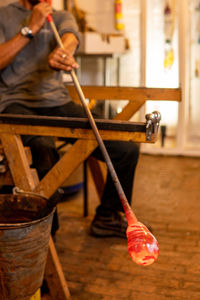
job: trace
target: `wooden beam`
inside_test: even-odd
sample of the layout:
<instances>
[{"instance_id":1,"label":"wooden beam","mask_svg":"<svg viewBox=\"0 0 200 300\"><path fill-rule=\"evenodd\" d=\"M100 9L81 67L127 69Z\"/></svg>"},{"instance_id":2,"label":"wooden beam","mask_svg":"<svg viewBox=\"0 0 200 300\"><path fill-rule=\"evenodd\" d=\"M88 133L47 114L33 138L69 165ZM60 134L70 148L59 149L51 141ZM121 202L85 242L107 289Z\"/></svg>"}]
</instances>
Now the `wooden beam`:
<instances>
[{"instance_id":1,"label":"wooden beam","mask_svg":"<svg viewBox=\"0 0 200 300\"><path fill-rule=\"evenodd\" d=\"M92 140L96 140L92 129L74 129L62 127L57 127L39 126L7 124L1 124L0 129L0 135L4 135L8 134L13 135L38 135L43 136L62 137L80 139ZM140 142L144 143L148 142L146 139L146 123L137 123L136 126L133 122L131 127L131 123L129 122L127 129L124 125L121 126L122 130L99 130L101 136L103 140L130 140L141 143ZM155 142L155 138L154 140L151 142Z\"/></svg>"},{"instance_id":2,"label":"wooden beam","mask_svg":"<svg viewBox=\"0 0 200 300\"><path fill-rule=\"evenodd\" d=\"M18 135L6 134L1 134L1 140L3 147L5 155L7 159L10 171L14 182L17 187L22 187L26 191L31 191L34 189L35 185L35 180L32 175L27 158L21 139L22 138ZM37 177L37 181L39 182L39 180Z\"/></svg>"},{"instance_id":3,"label":"wooden beam","mask_svg":"<svg viewBox=\"0 0 200 300\"><path fill-rule=\"evenodd\" d=\"M86 140L96 140L92 129L76 129L72 130L68 128L59 128L36 126L32 126L14 125L10 126L7 124L2 124L0 127L0 135L12 133L13 134L17 134L24 135L22 134L33 135L48 136L57 137L72 138ZM124 141L131 140L140 143L149 143L146 138L146 132L134 132L120 131L102 130L98 130L103 140L120 140ZM153 139L150 143L155 142L156 138L153 134ZM144 122L142 125L145 131L146 126Z\"/></svg>"},{"instance_id":4,"label":"wooden beam","mask_svg":"<svg viewBox=\"0 0 200 300\"><path fill-rule=\"evenodd\" d=\"M70 174L90 155L92 151L96 148L97 144L96 140L78 140L62 157L54 166L45 176L37 186L35 187L34 192L43 194L44 195L49 198L63 183Z\"/></svg>"},{"instance_id":5,"label":"wooden beam","mask_svg":"<svg viewBox=\"0 0 200 300\"><path fill-rule=\"evenodd\" d=\"M117 120L128 120L142 107L145 102L146 101L136 102L132 102L130 101L124 108L121 112L116 115L114 119Z\"/></svg>"},{"instance_id":6,"label":"wooden beam","mask_svg":"<svg viewBox=\"0 0 200 300\"><path fill-rule=\"evenodd\" d=\"M57 128L82 129L91 129L91 126L87 118L81 118L59 117L55 117L37 116L31 115L27 116L23 115L5 114L0 114L0 124L5 125L7 124L11 127L16 125L27 126L32 126L36 127L37 126ZM135 132L138 131L145 131L144 127L145 123L130 122L126 120L114 120L102 119L96 118L95 122L99 130L127 131ZM135 103L132 104L135 105Z\"/></svg>"},{"instance_id":7,"label":"wooden beam","mask_svg":"<svg viewBox=\"0 0 200 300\"><path fill-rule=\"evenodd\" d=\"M45 270L45 274L44 276L48 283L48 287L50 291L50 295L52 300L70 300L71 298L69 290L65 279L59 259L57 253L56 249L53 242L52 238L50 237L49 245L50 251L48 254L47 259L47 266ZM58 280L61 285L62 289L58 287Z\"/></svg>"},{"instance_id":8,"label":"wooden beam","mask_svg":"<svg viewBox=\"0 0 200 300\"><path fill-rule=\"evenodd\" d=\"M94 86L82 86L83 92L86 98L90 99L103 100L118 100L141 101L145 101L149 100L158 101L181 101L181 88L158 88L136 87L116 87ZM69 85L65 87L67 88L72 99L79 99L75 87Z\"/></svg>"}]
</instances>

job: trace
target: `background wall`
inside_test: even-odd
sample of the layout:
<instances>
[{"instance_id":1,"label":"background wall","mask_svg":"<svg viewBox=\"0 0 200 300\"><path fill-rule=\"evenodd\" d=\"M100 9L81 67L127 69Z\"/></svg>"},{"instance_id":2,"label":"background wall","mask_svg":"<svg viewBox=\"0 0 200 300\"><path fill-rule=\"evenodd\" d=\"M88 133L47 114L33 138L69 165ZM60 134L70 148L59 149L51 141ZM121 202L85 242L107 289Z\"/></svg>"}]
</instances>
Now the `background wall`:
<instances>
[{"instance_id":1,"label":"background wall","mask_svg":"<svg viewBox=\"0 0 200 300\"><path fill-rule=\"evenodd\" d=\"M123 33L126 38L128 39L130 48L125 54L118 56L119 60L116 60L117 52L113 58L108 58L106 62L107 63L106 84L109 85L117 85L136 86L140 84L140 42L140 16L141 12L140 5L140 0L134 0L136 1L129 0L123 1L123 12L125 28L124 32L120 32L115 29L114 10L114 0L109 1L105 0L100 1L96 0L91 1L85 0L77 0L78 6L86 12L86 18L88 25L100 33L113 34L119 34ZM80 79L83 84L97 84L102 85L105 83L103 78L104 68L104 63L102 58L93 58L83 58L82 61L81 77Z\"/></svg>"},{"instance_id":2,"label":"background wall","mask_svg":"<svg viewBox=\"0 0 200 300\"><path fill-rule=\"evenodd\" d=\"M0 6L8 5L9 4L16 1L12 0L0 0Z\"/></svg>"}]
</instances>

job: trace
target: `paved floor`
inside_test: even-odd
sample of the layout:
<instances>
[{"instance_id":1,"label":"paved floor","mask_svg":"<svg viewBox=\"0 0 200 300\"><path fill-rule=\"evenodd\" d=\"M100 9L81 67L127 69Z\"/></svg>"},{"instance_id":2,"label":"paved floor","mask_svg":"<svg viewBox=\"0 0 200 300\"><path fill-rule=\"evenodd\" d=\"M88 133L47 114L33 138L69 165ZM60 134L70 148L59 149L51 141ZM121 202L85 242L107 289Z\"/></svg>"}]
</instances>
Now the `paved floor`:
<instances>
[{"instance_id":1,"label":"paved floor","mask_svg":"<svg viewBox=\"0 0 200 300\"><path fill-rule=\"evenodd\" d=\"M200 294L200 174L200 158L192 158L157 156L141 155L135 180L133 199L133 209L139 220L143 223L150 224L159 243L160 251L158 261L150 266L142 267L135 264L128 255L126 241L118 238L109 238L99 239L91 237L88 233L91 220L98 202L98 198L91 180L89 186L89 195L90 215L86 218L82 218L82 192L70 197L58 207L61 227L58 231L56 245L73 300L164 300L169 299L178 300L200 300Z\"/></svg>"}]
</instances>

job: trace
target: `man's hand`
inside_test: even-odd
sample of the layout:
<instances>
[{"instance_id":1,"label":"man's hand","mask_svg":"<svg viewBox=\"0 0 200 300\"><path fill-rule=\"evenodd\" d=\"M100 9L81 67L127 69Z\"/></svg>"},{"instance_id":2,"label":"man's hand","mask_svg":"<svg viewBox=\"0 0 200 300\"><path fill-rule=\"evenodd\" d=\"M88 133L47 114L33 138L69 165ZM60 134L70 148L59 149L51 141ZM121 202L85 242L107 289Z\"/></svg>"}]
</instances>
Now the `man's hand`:
<instances>
[{"instance_id":1,"label":"man's hand","mask_svg":"<svg viewBox=\"0 0 200 300\"><path fill-rule=\"evenodd\" d=\"M60 48L56 48L49 56L48 61L50 67L57 70L71 71L73 68L77 69L79 66L76 62L72 54L68 52L64 49Z\"/></svg>"},{"instance_id":2,"label":"man's hand","mask_svg":"<svg viewBox=\"0 0 200 300\"><path fill-rule=\"evenodd\" d=\"M52 14L52 8L47 2L43 2L34 6L32 10L32 14L31 19L29 24L29 28L32 30L33 34L33 35L37 33L41 29L44 24L46 20L46 17L50 14Z\"/></svg>"}]
</instances>

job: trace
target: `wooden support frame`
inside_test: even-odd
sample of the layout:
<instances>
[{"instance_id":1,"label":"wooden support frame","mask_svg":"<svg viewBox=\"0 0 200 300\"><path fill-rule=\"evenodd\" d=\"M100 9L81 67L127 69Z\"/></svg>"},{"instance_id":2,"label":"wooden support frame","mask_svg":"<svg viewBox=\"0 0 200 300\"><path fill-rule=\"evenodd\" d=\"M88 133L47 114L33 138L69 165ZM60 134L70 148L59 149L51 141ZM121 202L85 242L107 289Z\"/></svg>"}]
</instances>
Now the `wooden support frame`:
<instances>
[{"instance_id":1,"label":"wooden support frame","mask_svg":"<svg viewBox=\"0 0 200 300\"><path fill-rule=\"evenodd\" d=\"M0 115L0 134L3 146L9 165L14 183L19 187L27 191L31 190L35 192L40 193L48 198L59 188L66 179L80 164L86 160L97 146L97 141L91 128L89 129L89 124L84 119L76 120L79 125L75 124L73 118L58 118L31 116L2 114L4 115ZM54 136L77 139L76 141L67 153L65 153L57 163L39 183L38 178L33 178L33 173L29 166L23 145L21 143L20 135L29 135ZM146 136L146 123L134 123L117 121L97 120L100 134L104 140L116 140L142 142L148 142ZM153 133L151 142L155 142L157 136ZM63 127L63 122L67 123L68 127ZM70 127L70 120L72 123L73 128ZM28 121L32 125L26 125ZM45 124L47 123L51 124L48 126ZM19 124L21 120L23 124ZM103 129L107 126L107 130ZM75 128L78 126L82 128Z\"/></svg>"},{"instance_id":2,"label":"wooden support frame","mask_svg":"<svg viewBox=\"0 0 200 300\"><path fill-rule=\"evenodd\" d=\"M64 127L54 127L35 125L25 125L9 123L0 123L0 137L2 142L3 150L6 156L14 184L25 191L33 191L41 194L47 197L51 196L81 162L85 161L96 147L97 143L93 133L91 129L81 128L77 128L73 129ZM55 165L40 182L38 178L30 168L27 156L20 137L21 134L67 137L76 138L77 140L70 151L64 155L60 161ZM118 100L129 100L129 102L122 112L115 119L129 120L140 107L144 104L146 100L169 100L180 101L181 97L181 93L180 89L158 89L136 88L120 88L98 87L83 87L86 98L96 98L101 100L105 99ZM52 239L50 237L49 252L47 262L46 274L50 289L50 295L52 300L56 298L58 300L71 299L69 291ZM147 142L145 131L138 132L118 131L113 133L112 130L107 130L103 129L99 131L104 140L109 139L130 140L137 142ZM93 160L89 165L96 170L93 174L97 176L97 172L101 172L98 166L95 167ZM77 97L74 87L69 87L70 93ZM97 190L101 195L102 191L102 187L96 183ZM69 169L62 168L64 164L70 165ZM157 136L153 135L152 142L155 142ZM104 178L101 176L101 184ZM75 160L71 165L72 159Z\"/></svg>"},{"instance_id":3,"label":"wooden support frame","mask_svg":"<svg viewBox=\"0 0 200 300\"><path fill-rule=\"evenodd\" d=\"M13 116L13 121L9 115L2 115L0 118L0 137L4 153L7 159L12 178L14 185L25 191L32 191L40 194L48 198L51 196L66 179L78 166L82 162L86 160L97 146L97 141L91 129L83 128L68 128L60 126L58 127L33 124L34 122L31 116L23 116L21 121L25 121L32 123L32 125L20 124L18 119L21 116ZM29 164L30 160L30 157L26 155L26 150L22 143L20 135L33 135L54 136L69 137L77 139L68 152L64 154L56 164L46 175L40 182L38 176L34 176ZM65 299L69 300L71 298L67 284L52 239L50 237L49 250L45 274L45 278L49 284L51 299L63 300ZM107 130L103 129L100 132L104 139L110 140L114 139L133 140L140 142L147 140L145 131L146 125L145 123L137 124L133 131L127 131L127 127L128 124L116 121L108 122L107 127L115 125L120 126L126 125L126 131ZM42 118L33 116L36 122L37 120ZM47 116L45 121L50 121ZM156 138L155 133L152 139Z\"/></svg>"},{"instance_id":4,"label":"wooden support frame","mask_svg":"<svg viewBox=\"0 0 200 300\"><path fill-rule=\"evenodd\" d=\"M86 98L91 99L95 99L96 101L103 100L128 100L128 102L121 112L115 116L114 120L130 120L139 109L144 105L146 101L173 101L180 102L182 98L181 88L158 88L136 87L119 87L97 86L82 86L83 92ZM93 160L89 165L95 184L98 195L101 197L102 189L102 180L97 180L94 178L102 178L102 174L98 165L98 161ZM75 101L79 99L78 95L74 86L68 84L67 88L71 97ZM94 175L94 168L96 171ZM86 215L88 213L83 213Z\"/></svg>"}]
</instances>

